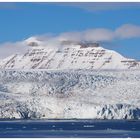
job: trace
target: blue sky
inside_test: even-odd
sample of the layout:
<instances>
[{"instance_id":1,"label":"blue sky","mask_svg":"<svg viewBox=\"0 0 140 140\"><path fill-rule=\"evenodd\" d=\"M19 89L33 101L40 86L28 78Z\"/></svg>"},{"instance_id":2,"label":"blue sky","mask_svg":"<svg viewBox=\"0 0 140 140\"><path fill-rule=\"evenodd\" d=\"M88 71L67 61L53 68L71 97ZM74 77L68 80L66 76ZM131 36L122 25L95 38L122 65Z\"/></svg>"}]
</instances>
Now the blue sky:
<instances>
[{"instance_id":1,"label":"blue sky","mask_svg":"<svg viewBox=\"0 0 140 140\"><path fill-rule=\"evenodd\" d=\"M115 30L119 29L125 25L132 25L127 27L128 28L132 27L132 35L127 36L123 37L122 36L124 30L121 30L122 32L120 36L114 37L112 39L100 41L104 47L115 50L127 57L138 59L140 60L140 3L0 3L0 43L2 44L6 42L14 42L22 40L35 35L50 34L57 35L68 32L78 32L82 33L83 31L95 29L106 29L115 32ZM134 28L135 32L133 32Z\"/></svg>"}]
</instances>

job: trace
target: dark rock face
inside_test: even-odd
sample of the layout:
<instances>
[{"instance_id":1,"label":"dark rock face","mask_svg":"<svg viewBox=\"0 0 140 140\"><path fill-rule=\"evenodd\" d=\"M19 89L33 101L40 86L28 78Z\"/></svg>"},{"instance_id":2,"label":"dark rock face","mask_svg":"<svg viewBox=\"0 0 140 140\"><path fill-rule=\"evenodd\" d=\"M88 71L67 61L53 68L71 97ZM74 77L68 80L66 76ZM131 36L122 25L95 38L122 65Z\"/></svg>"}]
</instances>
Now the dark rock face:
<instances>
[{"instance_id":1,"label":"dark rock face","mask_svg":"<svg viewBox=\"0 0 140 140\"><path fill-rule=\"evenodd\" d=\"M38 43L36 42L31 42L27 44L29 45L27 46L33 46L31 47L38 46Z\"/></svg>"},{"instance_id":2,"label":"dark rock face","mask_svg":"<svg viewBox=\"0 0 140 140\"><path fill-rule=\"evenodd\" d=\"M60 44L65 45L73 45L71 44L75 45L79 45L82 47L80 48L94 47L99 47L100 45L100 44L96 42L84 41L79 41L81 42L75 41L62 41L62 43Z\"/></svg>"},{"instance_id":3,"label":"dark rock face","mask_svg":"<svg viewBox=\"0 0 140 140\"><path fill-rule=\"evenodd\" d=\"M82 47L81 48L94 47L99 47L101 45L99 43L87 42L81 42L78 44Z\"/></svg>"}]
</instances>

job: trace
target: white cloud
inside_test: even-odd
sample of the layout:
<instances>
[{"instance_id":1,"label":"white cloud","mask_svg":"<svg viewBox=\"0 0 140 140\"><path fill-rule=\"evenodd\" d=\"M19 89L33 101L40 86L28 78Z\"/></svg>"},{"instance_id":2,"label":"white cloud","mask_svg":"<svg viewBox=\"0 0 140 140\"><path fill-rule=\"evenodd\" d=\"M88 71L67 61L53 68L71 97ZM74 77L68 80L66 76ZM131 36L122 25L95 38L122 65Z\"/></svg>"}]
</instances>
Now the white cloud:
<instances>
[{"instance_id":1,"label":"white cloud","mask_svg":"<svg viewBox=\"0 0 140 140\"><path fill-rule=\"evenodd\" d=\"M79 32L71 32L60 34L59 39L62 40L68 40L79 41L83 40L88 41L111 41L117 39L126 39L140 37L140 26L129 24L125 24L121 26L115 30L105 29L107 28L102 28L90 29L85 31Z\"/></svg>"},{"instance_id":2,"label":"white cloud","mask_svg":"<svg viewBox=\"0 0 140 140\"><path fill-rule=\"evenodd\" d=\"M68 32L60 34L57 38L59 41L68 40L79 41L84 39L83 36L83 32Z\"/></svg>"},{"instance_id":3,"label":"white cloud","mask_svg":"<svg viewBox=\"0 0 140 140\"><path fill-rule=\"evenodd\" d=\"M108 29L100 28L96 28L98 29L90 29L85 31L79 32L71 32L60 34L60 36L58 36L59 40L66 40L79 41L83 41L81 40L88 41L109 41L113 39L114 37L114 35L112 31Z\"/></svg>"},{"instance_id":4,"label":"white cloud","mask_svg":"<svg viewBox=\"0 0 140 140\"><path fill-rule=\"evenodd\" d=\"M106 42L110 42L116 39L118 40L121 39L140 38L140 26L136 25L129 24L125 24L121 26L114 30L112 30L104 28L99 28L91 29L79 32L78 31L72 32L61 33L61 34L56 36L48 34L35 36L36 39L44 43L41 44L43 45L51 48L54 47L61 47L61 43L60 42L65 40L76 41L85 41L102 42L102 41ZM22 42L9 43L5 43L0 45L0 58L2 58L8 56L12 54L20 54L26 52L29 47L26 43L25 45L25 41L20 41Z\"/></svg>"},{"instance_id":5,"label":"white cloud","mask_svg":"<svg viewBox=\"0 0 140 140\"><path fill-rule=\"evenodd\" d=\"M89 41L109 41L113 40L114 36L114 35L113 31L112 31L108 29L100 28L98 29L94 29L88 30L84 32L84 40Z\"/></svg>"},{"instance_id":6,"label":"white cloud","mask_svg":"<svg viewBox=\"0 0 140 140\"><path fill-rule=\"evenodd\" d=\"M117 29L116 28L115 35L116 33L116 38L123 38L121 39L131 38L140 37L140 26L138 26L130 24L126 24L122 26Z\"/></svg>"},{"instance_id":7,"label":"white cloud","mask_svg":"<svg viewBox=\"0 0 140 140\"><path fill-rule=\"evenodd\" d=\"M14 43L8 42L6 43L0 44L0 59L5 57L8 56L12 55L13 54L21 54L26 52L28 48L23 42L16 42Z\"/></svg>"},{"instance_id":8,"label":"white cloud","mask_svg":"<svg viewBox=\"0 0 140 140\"><path fill-rule=\"evenodd\" d=\"M140 26L136 25L129 24L125 24L121 26L114 30L112 30L104 28L100 28L90 29L85 31L79 32L70 32L61 34L59 37L60 38L64 40L64 39L69 40L79 41L83 40L88 41L111 41L117 39L124 39L135 38L140 37Z\"/></svg>"}]
</instances>

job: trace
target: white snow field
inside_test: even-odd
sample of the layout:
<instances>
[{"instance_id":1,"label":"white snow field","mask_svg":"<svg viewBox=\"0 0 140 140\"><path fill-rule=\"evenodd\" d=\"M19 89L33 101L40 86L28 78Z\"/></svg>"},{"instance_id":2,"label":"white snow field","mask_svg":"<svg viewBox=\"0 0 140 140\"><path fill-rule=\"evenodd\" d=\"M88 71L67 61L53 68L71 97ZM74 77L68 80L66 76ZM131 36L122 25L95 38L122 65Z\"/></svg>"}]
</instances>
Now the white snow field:
<instances>
[{"instance_id":1,"label":"white snow field","mask_svg":"<svg viewBox=\"0 0 140 140\"><path fill-rule=\"evenodd\" d=\"M53 119L59 118L64 119L81 119L85 118L92 119L140 119L140 71L136 70L119 70L115 71L111 70L104 70L100 71L90 70L9 70L1 69L0 72L0 118L10 118L33 119L40 119L44 118L48 119L52 118Z\"/></svg>"}]
</instances>

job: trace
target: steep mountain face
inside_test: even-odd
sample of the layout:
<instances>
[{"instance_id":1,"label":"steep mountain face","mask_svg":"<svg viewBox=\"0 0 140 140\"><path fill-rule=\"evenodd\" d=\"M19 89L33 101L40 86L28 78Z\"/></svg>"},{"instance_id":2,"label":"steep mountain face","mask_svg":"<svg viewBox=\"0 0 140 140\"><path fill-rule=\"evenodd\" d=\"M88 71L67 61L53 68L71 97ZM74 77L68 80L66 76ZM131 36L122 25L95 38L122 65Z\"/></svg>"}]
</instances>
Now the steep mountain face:
<instances>
[{"instance_id":1,"label":"steep mountain face","mask_svg":"<svg viewBox=\"0 0 140 140\"><path fill-rule=\"evenodd\" d=\"M5 69L99 69L97 70L104 69L138 69L140 65L138 61L132 59L128 59L122 56L118 53L112 50L108 50L101 47L98 43L86 42L80 42L62 41L61 43L61 47L56 48L54 47L45 47L45 43L32 38L25 41L30 47L30 48L25 54L21 55L13 55L7 58L0 61L0 68Z\"/></svg>"}]
</instances>

